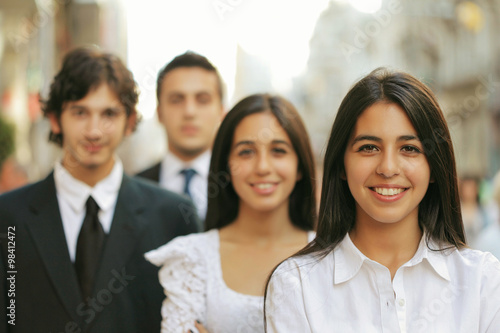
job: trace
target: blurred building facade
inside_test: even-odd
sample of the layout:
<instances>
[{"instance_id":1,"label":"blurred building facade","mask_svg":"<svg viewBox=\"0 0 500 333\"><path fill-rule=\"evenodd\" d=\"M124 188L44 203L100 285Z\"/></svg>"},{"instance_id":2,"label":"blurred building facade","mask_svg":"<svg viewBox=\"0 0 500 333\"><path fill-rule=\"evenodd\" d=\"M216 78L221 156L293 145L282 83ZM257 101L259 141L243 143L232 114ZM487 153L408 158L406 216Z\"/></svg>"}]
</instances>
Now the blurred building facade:
<instances>
[{"instance_id":1,"label":"blurred building facade","mask_svg":"<svg viewBox=\"0 0 500 333\"><path fill-rule=\"evenodd\" d=\"M450 127L457 157L459 175L471 175L479 177L491 177L500 167L500 40L497 35L500 30L500 0L469 1L433 0L412 1L408 0L383 0L382 8L372 14L366 14L358 11L344 2L332 1L319 19L310 44L310 55L307 73L295 87L295 91L302 91L302 105L311 134L313 143L320 157L325 145L337 109L343 97L354 82L372 70L381 66L408 71L427 83L437 95Z\"/></svg>"}]
</instances>

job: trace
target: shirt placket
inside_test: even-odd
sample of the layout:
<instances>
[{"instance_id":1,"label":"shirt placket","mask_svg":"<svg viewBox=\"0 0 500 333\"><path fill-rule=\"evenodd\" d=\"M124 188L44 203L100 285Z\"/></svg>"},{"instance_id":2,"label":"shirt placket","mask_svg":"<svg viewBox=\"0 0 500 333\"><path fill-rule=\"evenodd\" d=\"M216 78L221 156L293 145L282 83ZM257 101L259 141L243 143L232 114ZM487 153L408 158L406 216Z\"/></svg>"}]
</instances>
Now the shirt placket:
<instances>
[{"instance_id":1,"label":"shirt placket","mask_svg":"<svg viewBox=\"0 0 500 333\"><path fill-rule=\"evenodd\" d=\"M375 272L379 296L381 315L381 320L382 332L400 332L400 330L396 316L395 309L395 300L393 287L391 282L391 278L390 271L385 267L377 263L371 263L374 264L372 267Z\"/></svg>"},{"instance_id":2,"label":"shirt placket","mask_svg":"<svg viewBox=\"0 0 500 333\"><path fill-rule=\"evenodd\" d=\"M399 324L400 330L401 333L407 333L406 327L407 327L406 323L407 319L406 318L407 310L406 298L404 288L404 267L400 267L397 271L392 282L394 292L395 300L395 306Z\"/></svg>"}]
</instances>

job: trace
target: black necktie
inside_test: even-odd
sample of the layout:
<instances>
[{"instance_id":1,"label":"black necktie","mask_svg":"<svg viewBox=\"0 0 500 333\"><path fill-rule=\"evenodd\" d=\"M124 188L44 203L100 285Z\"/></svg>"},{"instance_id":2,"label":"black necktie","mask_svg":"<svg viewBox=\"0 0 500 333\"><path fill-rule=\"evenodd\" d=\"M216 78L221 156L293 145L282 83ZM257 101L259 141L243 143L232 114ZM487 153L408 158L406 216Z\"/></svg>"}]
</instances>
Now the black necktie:
<instances>
[{"instance_id":1,"label":"black necktie","mask_svg":"<svg viewBox=\"0 0 500 333\"><path fill-rule=\"evenodd\" d=\"M185 178L185 183L183 192L187 195L192 199L192 196L189 189L189 185L193 177L196 173L197 172L193 169L189 169L183 169L181 172L181 174L183 174Z\"/></svg>"},{"instance_id":2,"label":"black necktie","mask_svg":"<svg viewBox=\"0 0 500 333\"><path fill-rule=\"evenodd\" d=\"M84 300L91 296L92 291L94 284L94 279L100 259L102 247L105 239L105 234L101 224L99 221L98 216L99 207L93 198L90 196L86 203L86 214L78 238L75 265L76 270L79 281L82 294Z\"/></svg>"}]
</instances>

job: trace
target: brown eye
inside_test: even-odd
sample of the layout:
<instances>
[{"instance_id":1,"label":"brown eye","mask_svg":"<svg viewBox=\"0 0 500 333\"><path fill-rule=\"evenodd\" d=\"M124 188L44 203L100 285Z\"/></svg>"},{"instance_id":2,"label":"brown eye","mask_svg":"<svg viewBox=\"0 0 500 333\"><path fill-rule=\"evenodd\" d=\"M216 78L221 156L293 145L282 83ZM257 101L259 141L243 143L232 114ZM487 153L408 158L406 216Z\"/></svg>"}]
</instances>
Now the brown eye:
<instances>
[{"instance_id":1,"label":"brown eye","mask_svg":"<svg viewBox=\"0 0 500 333\"><path fill-rule=\"evenodd\" d=\"M117 116L118 114L119 113L115 110L107 110L104 112L104 116L108 118L112 118Z\"/></svg>"},{"instance_id":2,"label":"brown eye","mask_svg":"<svg viewBox=\"0 0 500 333\"><path fill-rule=\"evenodd\" d=\"M272 151L274 154L278 154L280 155L285 154L288 152L285 149L281 148L273 148Z\"/></svg>"},{"instance_id":3,"label":"brown eye","mask_svg":"<svg viewBox=\"0 0 500 333\"><path fill-rule=\"evenodd\" d=\"M182 102L183 100L182 96L177 95L173 95L168 98L168 102L171 104L178 104Z\"/></svg>"},{"instance_id":4,"label":"brown eye","mask_svg":"<svg viewBox=\"0 0 500 333\"><path fill-rule=\"evenodd\" d=\"M248 156L252 154L254 152L250 149L243 149L238 152L238 156Z\"/></svg>"},{"instance_id":5,"label":"brown eye","mask_svg":"<svg viewBox=\"0 0 500 333\"><path fill-rule=\"evenodd\" d=\"M198 103L202 104L206 104L210 103L211 99L211 96L207 94L201 94L203 95L198 95L197 99Z\"/></svg>"},{"instance_id":6,"label":"brown eye","mask_svg":"<svg viewBox=\"0 0 500 333\"><path fill-rule=\"evenodd\" d=\"M361 146L358 150L358 152L373 152L378 150L378 148L374 145L365 145Z\"/></svg>"},{"instance_id":7,"label":"brown eye","mask_svg":"<svg viewBox=\"0 0 500 333\"><path fill-rule=\"evenodd\" d=\"M414 146L405 146L403 148L402 146L402 150L405 152L410 153L421 153L421 150L418 148Z\"/></svg>"}]
</instances>

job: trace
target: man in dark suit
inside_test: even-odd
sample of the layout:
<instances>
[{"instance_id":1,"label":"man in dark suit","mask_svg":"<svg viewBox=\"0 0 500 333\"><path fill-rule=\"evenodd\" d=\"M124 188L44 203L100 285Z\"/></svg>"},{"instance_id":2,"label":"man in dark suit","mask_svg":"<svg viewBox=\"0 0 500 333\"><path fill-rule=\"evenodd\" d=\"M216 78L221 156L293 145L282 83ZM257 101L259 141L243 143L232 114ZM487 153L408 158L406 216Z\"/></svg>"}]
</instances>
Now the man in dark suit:
<instances>
[{"instance_id":1,"label":"man in dark suit","mask_svg":"<svg viewBox=\"0 0 500 333\"><path fill-rule=\"evenodd\" d=\"M160 310L164 295L157 276L158 270L144 259L144 253L160 246L177 236L197 231L197 222L192 215L182 213L192 208L192 203L180 196L143 181L124 175L122 164L114 151L124 138L132 133L137 123L136 105L138 96L132 75L117 57L89 49L77 49L66 56L61 70L54 79L48 99L42 108L51 125L50 139L63 147L63 156L47 179L0 196L0 298L0 332L65 332L134 333L159 332L161 319Z\"/></svg>"},{"instance_id":2,"label":"man in dark suit","mask_svg":"<svg viewBox=\"0 0 500 333\"><path fill-rule=\"evenodd\" d=\"M217 69L203 56L189 51L176 57L159 72L157 80L157 114L159 120L166 130L168 150L162 161L137 175L158 182L160 186L172 191L188 195L194 202L201 220L205 218L207 201L207 186L212 144L217 130L223 116L223 95L222 82Z\"/></svg>"}]
</instances>

